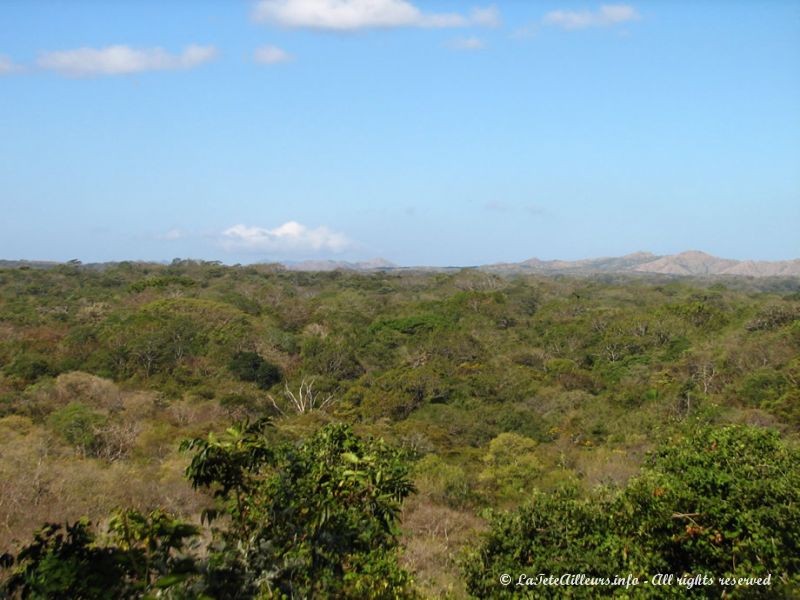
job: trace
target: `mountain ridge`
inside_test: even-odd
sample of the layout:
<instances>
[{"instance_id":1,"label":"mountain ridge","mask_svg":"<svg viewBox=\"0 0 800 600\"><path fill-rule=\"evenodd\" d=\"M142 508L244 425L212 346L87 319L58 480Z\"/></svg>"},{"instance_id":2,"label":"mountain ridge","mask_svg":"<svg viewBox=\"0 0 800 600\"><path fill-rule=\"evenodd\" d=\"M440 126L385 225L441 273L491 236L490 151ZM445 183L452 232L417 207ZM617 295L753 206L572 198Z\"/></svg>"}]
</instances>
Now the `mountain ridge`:
<instances>
[{"instance_id":1,"label":"mountain ridge","mask_svg":"<svg viewBox=\"0 0 800 600\"><path fill-rule=\"evenodd\" d=\"M373 259L369 261L353 262L329 260L319 260L281 263L287 270L308 271L331 271L335 270L368 271L420 270L431 271L449 271L454 269L469 268L501 274L531 273L536 274L577 274L586 275L606 273L611 274L652 274L672 276L698 276L795 277L800 276L800 259L777 261L738 260L718 257L698 250L691 250L671 255L657 255L644 250L617 257L604 257L573 260L543 260L535 257L518 262L506 262L464 267L399 266L384 259Z\"/></svg>"},{"instance_id":2,"label":"mountain ridge","mask_svg":"<svg viewBox=\"0 0 800 600\"><path fill-rule=\"evenodd\" d=\"M659 256L648 252L637 252L619 257L608 257L570 261L541 261L537 259L530 259L517 263L504 263L496 265L487 265L483 270L516 272L563 273L634 273L679 276L742 276L757 277L780 276L800 276L800 259L773 261L738 260L718 257L698 250L690 250L676 254Z\"/></svg>"},{"instance_id":3,"label":"mountain ridge","mask_svg":"<svg viewBox=\"0 0 800 600\"><path fill-rule=\"evenodd\" d=\"M401 266L382 258L359 261L329 260L276 261L258 262L253 264L269 264L288 271L315 272L345 271L362 272L399 271L451 272L467 268L497 274L562 274L585 275L610 274L655 275L678 277L728 276L751 277L800 277L800 258L779 261L739 260L719 257L697 250L691 250L671 255L657 255L643 250L625 255L571 260L545 260L534 257L518 262L503 262L481 265L425 266ZM0 268L23 268L48 269L67 264L87 269L100 270L119 264L118 262L90 263L46 261L6 260L0 259ZM148 261L130 261L137 263Z\"/></svg>"}]
</instances>

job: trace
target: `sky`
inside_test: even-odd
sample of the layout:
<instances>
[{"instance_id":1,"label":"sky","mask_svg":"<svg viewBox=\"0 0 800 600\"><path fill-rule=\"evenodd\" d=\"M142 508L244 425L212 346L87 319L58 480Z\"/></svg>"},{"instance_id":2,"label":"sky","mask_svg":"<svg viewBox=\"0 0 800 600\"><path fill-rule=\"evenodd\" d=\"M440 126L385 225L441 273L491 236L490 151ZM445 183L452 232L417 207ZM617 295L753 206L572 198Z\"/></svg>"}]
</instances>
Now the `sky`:
<instances>
[{"instance_id":1,"label":"sky","mask_svg":"<svg viewBox=\"0 0 800 600\"><path fill-rule=\"evenodd\" d=\"M778 260L800 258L800 1L739 0L608 3L562 1L282 0L163 2L155 0L4 0L0 5L0 259L81 261L201 259L237 263L315 259L360 260L381 257L402 265L468 265L540 259L616 256L642 250L664 255L694 249L736 259Z\"/></svg>"}]
</instances>

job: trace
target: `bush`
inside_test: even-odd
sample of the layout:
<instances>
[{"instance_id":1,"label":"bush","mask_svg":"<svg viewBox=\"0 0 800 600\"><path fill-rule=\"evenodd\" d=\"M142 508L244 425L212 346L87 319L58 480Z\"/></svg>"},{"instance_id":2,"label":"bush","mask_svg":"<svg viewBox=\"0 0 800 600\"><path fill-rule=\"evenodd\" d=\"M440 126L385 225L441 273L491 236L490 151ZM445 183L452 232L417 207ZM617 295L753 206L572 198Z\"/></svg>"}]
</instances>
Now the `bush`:
<instances>
[{"instance_id":1,"label":"bush","mask_svg":"<svg viewBox=\"0 0 800 600\"><path fill-rule=\"evenodd\" d=\"M185 441L181 448L195 452L186 473L193 486L210 488L219 502L216 509L204 512L204 521L224 516L206 536L212 539L202 553L196 551L199 528L180 522L159 509L147 515L129 509L111 516L107 538L99 540L86 518L71 525L46 524L16 556L6 554L0 557L0 565L12 569L0 586L0 596L20 598L209 598L384 598L394 600L413 597L410 575L399 566L398 521L402 501L414 491L404 453L376 440L359 438L345 425L328 425L300 444L277 444L268 435L268 420L235 424L222 435ZM84 409L71 408L78 415Z\"/></svg>"},{"instance_id":2,"label":"bush","mask_svg":"<svg viewBox=\"0 0 800 600\"><path fill-rule=\"evenodd\" d=\"M301 352L307 372L322 374L338 380L344 380L355 379L364 373L364 369L358 361L352 345L342 341L333 341L329 338L324 339L317 336L309 337L304 343Z\"/></svg>"},{"instance_id":3,"label":"bush","mask_svg":"<svg viewBox=\"0 0 800 600\"><path fill-rule=\"evenodd\" d=\"M64 440L75 447L84 454L89 454L97 451L101 443L98 433L99 428L104 421L104 417L98 413L94 412L80 402L72 402L65 407L52 413L49 418L49 424Z\"/></svg>"},{"instance_id":4,"label":"bush","mask_svg":"<svg viewBox=\"0 0 800 600\"><path fill-rule=\"evenodd\" d=\"M714 585L697 587L692 591L699 597L783 597L800 585L800 452L782 443L776 432L745 426L702 428L653 455L643 473L615 495L597 492L590 498L580 499L574 490L547 495L538 492L530 503L516 512L497 516L479 548L463 564L469 591L479 597L513 597L514 587L500 588L497 583L498 573L578 573L601 578L628 573L645 580L658 573L705 574L714 577ZM765 577L772 574L771 588L736 588L719 585L718 577ZM599 589L577 587L572 589L574 597L596 598L599 593L625 596L625 588ZM557 597L558 587L549 589Z\"/></svg>"},{"instance_id":5,"label":"bush","mask_svg":"<svg viewBox=\"0 0 800 600\"><path fill-rule=\"evenodd\" d=\"M56 375L58 371L46 358L38 355L21 354L14 359L11 363L6 366L4 370L7 375L21 379L26 383L32 383L44 377Z\"/></svg>"},{"instance_id":6,"label":"bush","mask_svg":"<svg viewBox=\"0 0 800 600\"><path fill-rule=\"evenodd\" d=\"M0 590L11 597L28 598L81 598L87 600L99 600L108 598L135 599L163 593L176 584L186 581L195 571L193 560L180 554L187 542L197 534L197 528L177 521L159 510L145 516L135 511L120 511L112 517L109 528L112 544L104 545L99 542L88 520L84 518L70 525L47 524L37 532L33 542L21 550L15 558L7 554L0 557L5 565L16 567Z\"/></svg>"},{"instance_id":7,"label":"bush","mask_svg":"<svg viewBox=\"0 0 800 600\"><path fill-rule=\"evenodd\" d=\"M397 563L397 521L402 500L413 491L403 454L381 442L357 437L347 425L327 425L299 446L269 444L262 421L230 428L225 438L194 439L183 446L196 452L187 473L194 486L213 487L224 511L231 516L231 528L221 535L210 558L211 570L208 593L213 597L247 597L260 594L282 597L396 598L409 595L410 577Z\"/></svg>"},{"instance_id":8,"label":"bush","mask_svg":"<svg viewBox=\"0 0 800 600\"><path fill-rule=\"evenodd\" d=\"M232 393L224 395L219 401L220 407L224 409L237 420L259 413L263 413L266 405L263 399L259 399L248 395Z\"/></svg>"},{"instance_id":9,"label":"bush","mask_svg":"<svg viewBox=\"0 0 800 600\"><path fill-rule=\"evenodd\" d=\"M426 496L435 502L455 508L461 507L469 501L471 494L469 484L464 471L460 466L447 464L438 456L430 454L420 460L415 467L415 480L420 496Z\"/></svg>"},{"instance_id":10,"label":"bush","mask_svg":"<svg viewBox=\"0 0 800 600\"><path fill-rule=\"evenodd\" d=\"M515 503L527 498L533 491L535 482L542 472L541 464L536 454L537 441L515 433L505 432L494 438L489 444L488 449L483 458L484 468L479 477L482 484L491 495L502 502L510 502Z\"/></svg>"},{"instance_id":11,"label":"bush","mask_svg":"<svg viewBox=\"0 0 800 600\"><path fill-rule=\"evenodd\" d=\"M261 356L254 352L237 352L231 359L229 363L229 368L233 374L237 376L240 380L255 383L260 389L268 389L282 380L282 373L279 367L264 360Z\"/></svg>"},{"instance_id":12,"label":"bush","mask_svg":"<svg viewBox=\"0 0 800 600\"><path fill-rule=\"evenodd\" d=\"M787 384L785 377L779 372L772 369L761 369L748 374L739 385L736 391L735 396L744 403L749 406L756 407L761 407L766 403L773 401L780 397L786 388Z\"/></svg>"}]
</instances>

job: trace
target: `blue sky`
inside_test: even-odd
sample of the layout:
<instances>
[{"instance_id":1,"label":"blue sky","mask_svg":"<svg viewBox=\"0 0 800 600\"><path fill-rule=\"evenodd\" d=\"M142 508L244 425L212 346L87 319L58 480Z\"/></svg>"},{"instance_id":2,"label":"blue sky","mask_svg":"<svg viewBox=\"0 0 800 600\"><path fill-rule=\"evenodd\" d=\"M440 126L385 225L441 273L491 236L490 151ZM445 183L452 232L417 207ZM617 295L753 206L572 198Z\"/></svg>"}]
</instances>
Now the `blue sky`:
<instances>
[{"instance_id":1,"label":"blue sky","mask_svg":"<svg viewBox=\"0 0 800 600\"><path fill-rule=\"evenodd\" d=\"M573 259L648 250L662 255L695 248L730 258L789 259L800 255L800 2L593 2L411 2L402 0L291 0L169 2L122 0L114 2L5 0L0 13L0 258L110 260L188 257L237 262L323 258L354 260L382 256L399 264L468 265L539 257Z\"/></svg>"}]
</instances>

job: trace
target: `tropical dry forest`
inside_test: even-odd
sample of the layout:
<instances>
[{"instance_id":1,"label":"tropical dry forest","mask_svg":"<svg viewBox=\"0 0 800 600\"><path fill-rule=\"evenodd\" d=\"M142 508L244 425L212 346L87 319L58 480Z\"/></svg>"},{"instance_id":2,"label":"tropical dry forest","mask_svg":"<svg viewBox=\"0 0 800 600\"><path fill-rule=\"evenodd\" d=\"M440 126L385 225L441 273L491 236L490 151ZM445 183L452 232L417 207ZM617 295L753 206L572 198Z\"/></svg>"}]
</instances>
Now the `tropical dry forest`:
<instances>
[{"instance_id":1,"label":"tropical dry forest","mask_svg":"<svg viewBox=\"0 0 800 600\"><path fill-rule=\"evenodd\" d=\"M0 270L0 593L15 598L357 598L635 597L790 598L800 592L800 283L797 279L499 276L475 270L304 273L273 265L235 266L177 260L170 264L14 266ZM503 587L497 578L501 575L582 573L595 577L707 574L714 577L772 577L768 587L716 583L692 588Z\"/></svg>"}]
</instances>

